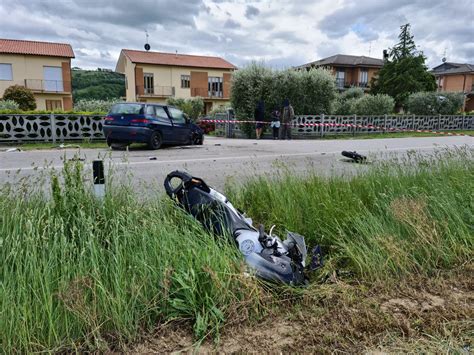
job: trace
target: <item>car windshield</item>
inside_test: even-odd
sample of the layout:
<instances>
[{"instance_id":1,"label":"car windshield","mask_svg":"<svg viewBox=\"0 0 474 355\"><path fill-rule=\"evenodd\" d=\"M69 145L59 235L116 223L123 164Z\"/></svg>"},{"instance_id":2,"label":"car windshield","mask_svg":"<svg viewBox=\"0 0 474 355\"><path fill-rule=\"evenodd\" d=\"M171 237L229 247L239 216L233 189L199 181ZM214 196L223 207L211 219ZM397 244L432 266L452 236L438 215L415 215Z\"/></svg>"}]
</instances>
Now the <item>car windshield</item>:
<instances>
[{"instance_id":1,"label":"car windshield","mask_svg":"<svg viewBox=\"0 0 474 355\"><path fill-rule=\"evenodd\" d=\"M138 114L142 113L143 107L143 105L137 104L127 104L123 103L125 104L117 104L113 105L111 109L110 114Z\"/></svg>"}]
</instances>

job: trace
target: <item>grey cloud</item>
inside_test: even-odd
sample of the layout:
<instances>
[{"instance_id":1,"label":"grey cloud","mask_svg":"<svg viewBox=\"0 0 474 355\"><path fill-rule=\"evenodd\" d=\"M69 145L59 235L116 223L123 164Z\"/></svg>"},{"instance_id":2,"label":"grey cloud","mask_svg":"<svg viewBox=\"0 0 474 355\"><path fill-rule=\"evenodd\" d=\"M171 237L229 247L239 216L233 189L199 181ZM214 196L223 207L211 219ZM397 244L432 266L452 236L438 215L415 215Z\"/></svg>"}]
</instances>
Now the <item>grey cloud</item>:
<instances>
[{"instance_id":1,"label":"grey cloud","mask_svg":"<svg viewBox=\"0 0 474 355\"><path fill-rule=\"evenodd\" d=\"M250 19L255 16L259 14L260 13L259 9L251 5L248 5L245 12L245 16L249 19Z\"/></svg>"},{"instance_id":2,"label":"grey cloud","mask_svg":"<svg viewBox=\"0 0 474 355\"><path fill-rule=\"evenodd\" d=\"M278 31L280 32L275 32L271 34L272 39L279 39L289 43L288 44L296 43L303 44L308 44L309 42L303 38L302 38L298 36L294 33L289 31Z\"/></svg>"},{"instance_id":3,"label":"grey cloud","mask_svg":"<svg viewBox=\"0 0 474 355\"><path fill-rule=\"evenodd\" d=\"M224 28L230 29L234 29L242 27L241 26L239 23L231 19L227 19L225 23L224 24Z\"/></svg>"}]
</instances>

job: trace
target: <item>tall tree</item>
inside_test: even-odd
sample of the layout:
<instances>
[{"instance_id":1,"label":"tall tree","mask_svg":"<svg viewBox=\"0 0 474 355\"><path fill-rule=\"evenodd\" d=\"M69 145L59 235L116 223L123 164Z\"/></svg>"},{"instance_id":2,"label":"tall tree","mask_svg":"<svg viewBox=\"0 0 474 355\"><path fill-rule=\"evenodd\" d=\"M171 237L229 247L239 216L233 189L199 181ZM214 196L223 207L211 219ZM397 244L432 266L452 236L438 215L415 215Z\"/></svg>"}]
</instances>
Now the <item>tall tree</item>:
<instances>
[{"instance_id":1,"label":"tall tree","mask_svg":"<svg viewBox=\"0 0 474 355\"><path fill-rule=\"evenodd\" d=\"M371 92L375 94L381 93L390 95L394 98L398 109L405 106L409 95L416 92L425 91L433 91L437 88L434 76L429 72L425 62L426 59L422 52L417 50L413 37L410 32L410 24L406 24L400 27L399 41L394 47L390 49L389 58L379 72L377 76L372 79L371 88Z\"/></svg>"}]
</instances>

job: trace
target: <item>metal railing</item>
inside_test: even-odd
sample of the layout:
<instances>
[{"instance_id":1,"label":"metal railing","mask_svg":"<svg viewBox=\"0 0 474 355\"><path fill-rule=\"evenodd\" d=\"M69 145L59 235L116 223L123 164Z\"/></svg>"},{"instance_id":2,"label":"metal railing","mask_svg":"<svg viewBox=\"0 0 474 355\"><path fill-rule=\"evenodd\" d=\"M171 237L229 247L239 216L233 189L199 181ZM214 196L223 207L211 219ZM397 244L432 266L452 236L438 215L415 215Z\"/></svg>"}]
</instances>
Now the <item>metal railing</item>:
<instances>
[{"instance_id":1,"label":"metal railing","mask_svg":"<svg viewBox=\"0 0 474 355\"><path fill-rule=\"evenodd\" d=\"M141 94L137 94L140 96L161 97L170 97L175 95L175 87L171 86L158 86L150 87L140 86L136 86L136 92Z\"/></svg>"},{"instance_id":2,"label":"metal railing","mask_svg":"<svg viewBox=\"0 0 474 355\"><path fill-rule=\"evenodd\" d=\"M368 88L370 83L366 82L355 81L351 82L344 80L346 79L341 79L337 78L336 81L336 86L338 89L342 89L346 88L355 87Z\"/></svg>"},{"instance_id":3,"label":"metal railing","mask_svg":"<svg viewBox=\"0 0 474 355\"><path fill-rule=\"evenodd\" d=\"M205 88L191 88L191 96L195 97L197 96L207 98L224 98L223 91L217 91L209 90Z\"/></svg>"},{"instance_id":4,"label":"metal railing","mask_svg":"<svg viewBox=\"0 0 474 355\"><path fill-rule=\"evenodd\" d=\"M65 87L70 87L70 82L61 80L52 80L32 79L25 79L25 87L33 91L48 92L65 92Z\"/></svg>"}]
</instances>

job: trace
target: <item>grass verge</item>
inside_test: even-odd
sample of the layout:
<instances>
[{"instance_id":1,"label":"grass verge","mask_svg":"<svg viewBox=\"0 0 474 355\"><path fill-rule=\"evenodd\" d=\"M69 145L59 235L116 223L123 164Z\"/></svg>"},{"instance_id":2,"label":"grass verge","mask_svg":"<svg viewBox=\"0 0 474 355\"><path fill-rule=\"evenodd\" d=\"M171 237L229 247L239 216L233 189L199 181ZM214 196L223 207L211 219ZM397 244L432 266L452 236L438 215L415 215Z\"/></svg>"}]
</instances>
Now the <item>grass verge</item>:
<instances>
[{"instance_id":1,"label":"grass verge","mask_svg":"<svg viewBox=\"0 0 474 355\"><path fill-rule=\"evenodd\" d=\"M442 272L472 264L474 212L474 169L472 150L442 151L429 158L410 155L403 160L375 167L356 177L323 179L309 172L306 177L298 177L285 169L270 177L255 178L241 187L228 189L230 200L257 222L276 225L281 235L286 228L306 235L309 244L322 243L327 256L326 266L313 276L313 285L305 290L274 289L270 292L253 279L242 276L242 261L232 244L207 235L195 221L171 204L167 199L152 197L144 201L125 186L110 189L104 201L97 200L82 179L82 165L68 161L63 172L52 177L51 199L20 186L3 186L0 192L0 348L7 352L120 349L161 324L172 321L187 324L197 338L219 334L224 325L252 322L275 307L287 310L289 322L298 322L302 335L304 324L327 329L321 344L333 349L349 334L351 341L364 341L361 331L365 318L372 329L380 332L405 325L384 318L378 311L371 313L372 303L361 309L358 319L353 309L374 282L378 289L390 289L408 279L429 280ZM334 326L344 319L336 317L333 324L328 323L336 310L345 310L354 317L349 325L338 332ZM456 312L461 325L453 330L454 337L465 336L465 320ZM349 289L338 282L361 285ZM330 292L331 283L343 287Z\"/></svg>"}]
</instances>

